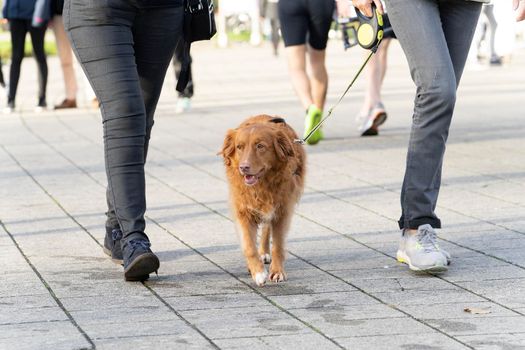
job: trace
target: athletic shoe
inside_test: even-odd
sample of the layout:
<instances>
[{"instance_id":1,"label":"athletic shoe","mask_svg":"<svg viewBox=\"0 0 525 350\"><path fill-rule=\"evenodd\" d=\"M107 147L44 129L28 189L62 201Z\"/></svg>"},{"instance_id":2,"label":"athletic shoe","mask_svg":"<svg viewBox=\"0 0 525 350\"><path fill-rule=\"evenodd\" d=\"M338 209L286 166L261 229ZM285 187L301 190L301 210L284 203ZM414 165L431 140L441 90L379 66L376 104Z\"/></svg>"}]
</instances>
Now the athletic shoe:
<instances>
[{"instance_id":1,"label":"athletic shoe","mask_svg":"<svg viewBox=\"0 0 525 350\"><path fill-rule=\"evenodd\" d=\"M446 272L449 261L437 243L437 236L434 229L429 224L419 226L417 234L409 234L408 230L404 230L400 242L399 248L397 252L397 261L408 264L411 270L434 273ZM446 253L449 257L450 255Z\"/></svg>"},{"instance_id":2,"label":"athletic shoe","mask_svg":"<svg viewBox=\"0 0 525 350\"><path fill-rule=\"evenodd\" d=\"M35 108L35 112L41 112L47 109L47 104L45 100L46 99L40 99L36 107Z\"/></svg>"},{"instance_id":3,"label":"athletic shoe","mask_svg":"<svg viewBox=\"0 0 525 350\"><path fill-rule=\"evenodd\" d=\"M15 110L15 106L14 101L8 101L7 106L3 109L3 113L6 114L10 114L14 112Z\"/></svg>"},{"instance_id":4,"label":"athletic shoe","mask_svg":"<svg viewBox=\"0 0 525 350\"><path fill-rule=\"evenodd\" d=\"M175 113L179 114L181 113L188 112L191 108L191 99L187 97L179 97L177 101L175 111Z\"/></svg>"},{"instance_id":5,"label":"athletic shoe","mask_svg":"<svg viewBox=\"0 0 525 350\"><path fill-rule=\"evenodd\" d=\"M123 257L121 245L122 231L118 228L113 229L106 226L106 233L104 241L104 245L103 249L104 253L111 257L112 261L119 264L123 265Z\"/></svg>"},{"instance_id":6,"label":"athletic shoe","mask_svg":"<svg viewBox=\"0 0 525 350\"><path fill-rule=\"evenodd\" d=\"M147 239L141 238L137 238L125 242L122 246L124 265L124 275L126 281L143 281L149 279L149 274L158 270L160 263L158 258L150 249L151 244Z\"/></svg>"},{"instance_id":7,"label":"athletic shoe","mask_svg":"<svg viewBox=\"0 0 525 350\"><path fill-rule=\"evenodd\" d=\"M308 108L305 120L305 129L303 138L305 138L315 127L322 119L323 112L313 104ZM306 142L311 145L317 144L321 140L325 137L320 127L310 136Z\"/></svg>"},{"instance_id":8,"label":"athletic shoe","mask_svg":"<svg viewBox=\"0 0 525 350\"><path fill-rule=\"evenodd\" d=\"M359 124L358 129L362 136L374 136L378 135L378 127L384 123L387 118L387 114L382 103L377 103L370 111L367 115L363 115L356 117Z\"/></svg>"}]
</instances>

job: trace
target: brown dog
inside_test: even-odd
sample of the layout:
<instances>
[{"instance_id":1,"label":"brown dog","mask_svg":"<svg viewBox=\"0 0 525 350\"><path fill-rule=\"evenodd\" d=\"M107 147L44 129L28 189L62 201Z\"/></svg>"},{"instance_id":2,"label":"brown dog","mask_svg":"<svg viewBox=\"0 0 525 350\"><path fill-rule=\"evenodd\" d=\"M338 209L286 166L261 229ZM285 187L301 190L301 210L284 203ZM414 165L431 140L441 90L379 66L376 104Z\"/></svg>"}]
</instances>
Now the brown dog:
<instances>
[{"instance_id":1,"label":"brown dog","mask_svg":"<svg viewBox=\"0 0 525 350\"><path fill-rule=\"evenodd\" d=\"M221 153L223 157L230 188L231 203L241 237L242 249L246 259L248 268L257 286L263 286L269 277L263 263L270 263L269 279L275 282L280 282L286 279L284 267L285 254L284 241L289 228L294 209L303 191L305 171L305 153L303 147L293 142L297 137L293 129L281 118L264 115L247 118L238 128L227 132ZM256 248L258 226L262 227L261 239L259 249ZM270 257L270 234L272 239L272 253Z\"/></svg>"}]
</instances>

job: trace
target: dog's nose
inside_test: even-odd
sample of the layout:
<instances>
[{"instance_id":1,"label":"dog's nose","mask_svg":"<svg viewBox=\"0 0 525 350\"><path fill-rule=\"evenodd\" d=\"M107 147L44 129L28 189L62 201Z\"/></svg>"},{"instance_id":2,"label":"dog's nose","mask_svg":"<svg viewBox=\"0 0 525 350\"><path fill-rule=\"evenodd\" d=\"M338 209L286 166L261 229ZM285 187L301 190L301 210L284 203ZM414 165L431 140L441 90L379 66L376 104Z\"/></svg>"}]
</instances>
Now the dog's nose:
<instances>
[{"instance_id":1,"label":"dog's nose","mask_svg":"<svg viewBox=\"0 0 525 350\"><path fill-rule=\"evenodd\" d=\"M250 166L246 164L240 164L239 169L242 173L249 173L250 169Z\"/></svg>"}]
</instances>

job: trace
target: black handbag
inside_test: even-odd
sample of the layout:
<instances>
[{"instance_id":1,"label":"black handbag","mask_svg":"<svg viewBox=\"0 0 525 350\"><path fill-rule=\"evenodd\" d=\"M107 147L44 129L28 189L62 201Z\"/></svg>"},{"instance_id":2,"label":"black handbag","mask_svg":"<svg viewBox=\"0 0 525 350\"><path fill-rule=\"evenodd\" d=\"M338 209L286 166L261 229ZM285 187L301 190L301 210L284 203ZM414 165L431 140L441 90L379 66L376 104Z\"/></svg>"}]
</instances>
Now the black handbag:
<instances>
[{"instance_id":1,"label":"black handbag","mask_svg":"<svg viewBox=\"0 0 525 350\"><path fill-rule=\"evenodd\" d=\"M216 33L216 27L213 10L214 10L213 0L186 0L184 4L184 15L183 36L177 45L183 45L183 58L181 64L181 70L177 84L176 91L183 92L189 80L190 47L192 42L204 40L210 40Z\"/></svg>"},{"instance_id":2,"label":"black handbag","mask_svg":"<svg viewBox=\"0 0 525 350\"><path fill-rule=\"evenodd\" d=\"M190 43L193 42L203 40L210 40L216 32L216 26L214 16L214 9L213 0L187 0L187 3L185 7L184 19L185 23L185 37Z\"/></svg>"}]
</instances>

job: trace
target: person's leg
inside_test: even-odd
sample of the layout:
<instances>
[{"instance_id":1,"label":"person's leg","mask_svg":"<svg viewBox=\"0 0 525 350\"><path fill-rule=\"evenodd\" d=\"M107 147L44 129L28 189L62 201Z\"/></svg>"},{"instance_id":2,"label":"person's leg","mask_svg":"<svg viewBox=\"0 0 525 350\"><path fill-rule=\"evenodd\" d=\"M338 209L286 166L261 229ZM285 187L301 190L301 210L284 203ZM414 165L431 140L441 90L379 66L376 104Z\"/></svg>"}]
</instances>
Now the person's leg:
<instances>
[{"instance_id":1,"label":"person's leg","mask_svg":"<svg viewBox=\"0 0 525 350\"><path fill-rule=\"evenodd\" d=\"M311 69L311 76L310 80L311 88L311 95L315 106L322 110L324 109L328 85L328 75L325 64L326 50L317 50L310 47L309 46L308 51L309 62Z\"/></svg>"},{"instance_id":2,"label":"person's leg","mask_svg":"<svg viewBox=\"0 0 525 350\"><path fill-rule=\"evenodd\" d=\"M391 39L384 39L381 43L377 51L370 60L364 70L366 83L365 92L365 97L359 114L367 114L377 104L382 102L381 91L382 84L386 73L387 65L387 59L388 49Z\"/></svg>"},{"instance_id":3,"label":"person's leg","mask_svg":"<svg viewBox=\"0 0 525 350\"><path fill-rule=\"evenodd\" d=\"M65 24L73 49L99 100L103 117L104 143L109 199L109 214L114 209L122 234L121 244L124 256L125 276L128 280L144 279L158 268L158 260L151 252L145 230L144 214L146 209L144 168L150 131L153 123L153 115L168 64L180 35L182 7L151 10L140 8L124 0L111 0L111 7L120 11L112 11L110 16L105 6L92 3L99 0L71 0L66 2L64 12ZM115 224L108 215L107 225Z\"/></svg>"},{"instance_id":4,"label":"person's leg","mask_svg":"<svg viewBox=\"0 0 525 350\"><path fill-rule=\"evenodd\" d=\"M101 105L104 136L104 149L108 182L109 203L113 203L120 226L126 237L131 238L145 237L144 230L145 195L144 172L144 148L146 129L145 108L143 102L138 74L136 68L133 41L132 26L136 10L133 6L123 5L118 17L109 17L102 6L88 6L96 0L90 0L84 5L82 0L71 0L66 2L64 10L65 25L74 51ZM89 18L98 18L100 23L90 24Z\"/></svg>"},{"instance_id":5,"label":"person's leg","mask_svg":"<svg viewBox=\"0 0 525 350\"><path fill-rule=\"evenodd\" d=\"M322 119L328 85L328 76L325 64L325 59L328 34L332 21L332 17L335 7L335 2L328 0L308 0L306 3L306 17L308 21L308 55L311 74L310 80L311 88L311 94L313 101L313 106L309 107L305 122L305 137L310 134ZM320 128L310 135L307 141L310 144L315 144L324 138L323 132Z\"/></svg>"},{"instance_id":6,"label":"person's leg","mask_svg":"<svg viewBox=\"0 0 525 350\"><path fill-rule=\"evenodd\" d=\"M325 102L328 83L328 76L325 64L326 49L328 38L328 34L332 21L332 17L335 7L334 1L320 0L308 0L308 44L309 60L312 76L311 81L313 102L319 109L323 110Z\"/></svg>"},{"instance_id":7,"label":"person's leg","mask_svg":"<svg viewBox=\"0 0 525 350\"><path fill-rule=\"evenodd\" d=\"M189 72L188 81L186 88L182 92L178 92L178 97L175 109L175 113L181 113L189 111L191 108L191 99L194 93L194 84L192 76L192 58L190 54L189 68ZM182 45L177 45L173 59L173 66L174 68L176 81L178 81L181 72L184 53Z\"/></svg>"},{"instance_id":8,"label":"person's leg","mask_svg":"<svg viewBox=\"0 0 525 350\"><path fill-rule=\"evenodd\" d=\"M299 98L303 107L306 109L313 103L313 99L311 95L310 81L306 72L306 39L308 28L308 22L303 0L280 0L278 4L278 9L279 19L287 56L288 66L289 72L293 87Z\"/></svg>"},{"instance_id":9,"label":"person's leg","mask_svg":"<svg viewBox=\"0 0 525 350\"><path fill-rule=\"evenodd\" d=\"M28 30L28 25L25 20L15 19L9 20L12 50L8 94L8 107L14 107L14 105L20 74L21 64L24 54L25 37Z\"/></svg>"},{"instance_id":10,"label":"person's leg","mask_svg":"<svg viewBox=\"0 0 525 350\"><path fill-rule=\"evenodd\" d=\"M65 92L65 97L66 101L75 101L75 107L76 105L77 85L74 68L72 50L70 45L64 28L63 19L62 15L58 15L53 18L53 29L62 70L64 80Z\"/></svg>"},{"instance_id":11,"label":"person's leg","mask_svg":"<svg viewBox=\"0 0 525 350\"><path fill-rule=\"evenodd\" d=\"M271 39L273 50L275 56L278 56L278 50L280 38L279 33L279 23L278 18L271 18L270 20L271 34Z\"/></svg>"},{"instance_id":12,"label":"person's leg","mask_svg":"<svg viewBox=\"0 0 525 350\"><path fill-rule=\"evenodd\" d=\"M47 60L44 47L44 43L45 33L47 28L46 26L40 27L35 27L31 26L29 31L30 31L31 40L32 42L34 55L37 62L39 73L38 78L39 86L38 107L46 107L46 93L48 74L48 69Z\"/></svg>"},{"instance_id":13,"label":"person's leg","mask_svg":"<svg viewBox=\"0 0 525 350\"><path fill-rule=\"evenodd\" d=\"M314 103L311 91L310 79L309 78L306 71L306 45L296 45L292 46L285 47L287 54L288 68L293 87L299 98L304 109L308 109L308 107Z\"/></svg>"},{"instance_id":14,"label":"person's leg","mask_svg":"<svg viewBox=\"0 0 525 350\"><path fill-rule=\"evenodd\" d=\"M449 47L453 46L457 57L460 50L466 58L479 13L480 4L469 2L443 2L441 6L434 0L423 0L415 4L411 2L399 2L388 0L389 15L395 31L409 62L412 77L417 87L412 129L407 160L407 169L402 194L403 215L400 221L400 228L415 228L423 224L430 224L434 227L440 228L440 221L434 213L439 189L440 170L450 123L455 103L457 79ZM447 31L455 21L462 30L454 33L450 31L456 38L446 37ZM448 28L444 27L442 11L446 11L451 18L446 21ZM460 64L459 59L455 65L459 68ZM411 22L405 19L412 18Z\"/></svg>"},{"instance_id":15,"label":"person's leg","mask_svg":"<svg viewBox=\"0 0 525 350\"><path fill-rule=\"evenodd\" d=\"M402 214L399 223L400 228L407 230L420 230L419 235L429 231L420 229L423 227L440 228L442 224L435 213L441 178L441 171L446 141L455 103L457 85L462 72L479 14L481 5L475 2L440 2L433 0L421 0L416 3L387 0L387 5L391 22L407 58L412 76L417 88L412 127L409 143L405 175L401 195ZM444 261L433 250L432 253L420 255L421 269L443 268ZM436 234L424 236L433 238ZM434 246L434 240L422 242L431 242Z\"/></svg>"},{"instance_id":16,"label":"person's leg","mask_svg":"<svg viewBox=\"0 0 525 350\"><path fill-rule=\"evenodd\" d=\"M3 65L1 57L0 58L0 86L4 88L5 88L6 85L3 73Z\"/></svg>"},{"instance_id":17,"label":"person's leg","mask_svg":"<svg viewBox=\"0 0 525 350\"><path fill-rule=\"evenodd\" d=\"M146 109L146 131L144 147L144 163L146 160L151 132L154 122L154 114L160 95L167 69L175 51L178 42L182 32L183 8L180 7L176 8L157 8L143 9L136 18L134 24L134 43L136 62L144 104Z\"/></svg>"},{"instance_id":18,"label":"person's leg","mask_svg":"<svg viewBox=\"0 0 525 350\"><path fill-rule=\"evenodd\" d=\"M490 28L490 33L489 37L490 41L490 64L501 64L501 58L497 54L495 47L495 41L497 28L498 24L494 14L494 7L493 3L488 5L484 5L483 11L487 18Z\"/></svg>"},{"instance_id":19,"label":"person's leg","mask_svg":"<svg viewBox=\"0 0 525 350\"><path fill-rule=\"evenodd\" d=\"M358 128L362 136L371 136L378 135L378 127L383 124L387 117L386 112L382 103L381 90L387 67L387 61L388 49L391 39L387 38L382 41L377 51L372 57L365 68L365 77L366 83L364 100L356 119L359 123Z\"/></svg>"}]
</instances>

